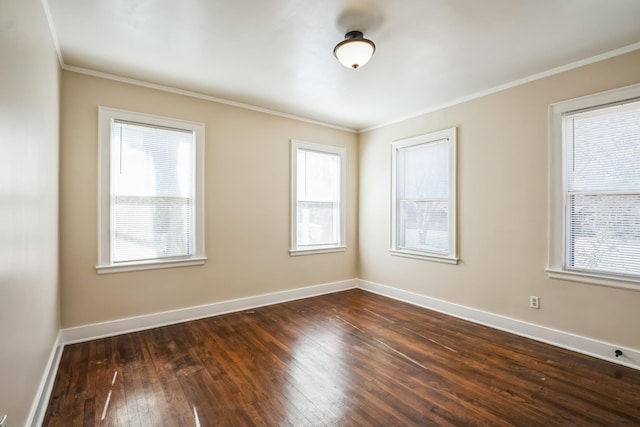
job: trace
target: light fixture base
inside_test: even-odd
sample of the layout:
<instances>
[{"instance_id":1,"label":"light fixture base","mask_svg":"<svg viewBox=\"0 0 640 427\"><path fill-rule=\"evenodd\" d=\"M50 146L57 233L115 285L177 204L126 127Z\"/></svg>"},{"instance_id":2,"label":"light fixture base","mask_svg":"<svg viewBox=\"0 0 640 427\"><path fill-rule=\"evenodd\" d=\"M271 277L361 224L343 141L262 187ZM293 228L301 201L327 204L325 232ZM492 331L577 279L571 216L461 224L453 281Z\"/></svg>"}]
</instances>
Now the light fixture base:
<instances>
[{"instance_id":1,"label":"light fixture base","mask_svg":"<svg viewBox=\"0 0 640 427\"><path fill-rule=\"evenodd\" d=\"M355 30L354 30L347 32L345 35L345 40L358 39L363 39L364 37L363 33L361 31Z\"/></svg>"}]
</instances>

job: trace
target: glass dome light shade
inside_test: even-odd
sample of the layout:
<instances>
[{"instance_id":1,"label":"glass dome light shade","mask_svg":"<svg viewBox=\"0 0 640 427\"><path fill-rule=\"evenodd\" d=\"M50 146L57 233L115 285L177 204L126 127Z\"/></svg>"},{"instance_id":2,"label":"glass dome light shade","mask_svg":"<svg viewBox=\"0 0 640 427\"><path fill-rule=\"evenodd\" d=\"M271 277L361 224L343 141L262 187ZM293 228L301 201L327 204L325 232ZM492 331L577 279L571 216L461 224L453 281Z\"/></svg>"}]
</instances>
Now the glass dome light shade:
<instances>
[{"instance_id":1,"label":"glass dome light shade","mask_svg":"<svg viewBox=\"0 0 640 427\"><path fill-rule=\"evenodd\" d=\"M363 38L362 32L358 31L350 31L345 36L345 40L337 44L334 50L334 54L340 63L349 68L356 69L365 64L369 61L375 51L375 45L372 41Z\"/></svg>"}]
</instances>

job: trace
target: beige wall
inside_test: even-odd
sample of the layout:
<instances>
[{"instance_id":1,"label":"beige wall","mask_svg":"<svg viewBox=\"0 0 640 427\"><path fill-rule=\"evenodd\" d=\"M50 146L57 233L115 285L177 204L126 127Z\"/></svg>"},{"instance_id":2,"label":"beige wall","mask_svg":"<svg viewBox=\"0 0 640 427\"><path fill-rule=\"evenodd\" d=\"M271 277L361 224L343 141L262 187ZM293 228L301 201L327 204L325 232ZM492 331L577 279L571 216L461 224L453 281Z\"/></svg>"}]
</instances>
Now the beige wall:
<instances>
[{"instance_id":1,"label":"beige wall","mask_svg":"<svg viewBox=\"0 0 640 427\"><path fill-rule=\"evenodd\" d=\"M61 162L61 242L62 323L65 328L358 277L436 298L632 348L640 348L635 329L640 292L548 279L544 270L547 262L547 112L549 103L639 82L640 51L633 53L569 71L356 136L350 133L199 99L70 72L63 72ZM206 250L209 260L205 266L97 276L97 107L101 105L201 122L206 124ZM460 264L456 266L389 256L390 141L450 127L458 126ZM348 249L345 253L289 257L289 142L291 138L348 147ZM540 296L542 308L534 311L527 306L530 294ZM262 207L258 214L250 209L255 206Z\"/></svg>"},{"instance_id":2,"label":"beige wall","mask_svg":"<svg viewBox=\"0 0 640 427\"><path fill-rule=\"evenodd\" d=\"M640 292L548 279L544 269L547 265L548 155L547 122L549 104L563 100L640 82L640 50L626 55L566 72L362 134L360 140L360 278L470 307L633 348L640 349L640 309ZM391 256L388 251L390 243L390 142L454 126L458 128L458 235L460 264L456 266ZM541 297L541 310L533 310L528 307L530 294Z\"/></svg>"},{"instance_id":3,"label":"beige wall","mask_svg":"<svg viewBox=\"0 0 640 427\"><path fill-rule=\"evenodd\" d=\"M357 278L357 134L190 97L65 71L62 78L61 166L61 242L62 324L64 328L200 305L261 294L350 279ZM98 105L204 123L206 140L205 152L206 264L201 266L100 275L96 274L97 253ZM293 257L289 256L289 208L290 142L291 138L347 148L347 252Z\"/></svg>"},{"instance_id":4,"label":"beige wall","mask_svg":"<svg viewBox=\"0 0 640 427\"><path fill-rule=\"evenodd\" d=\"M350 133L198 99L63 71L60 155L61 303L58 298L58 142L60 71L40 0L0 1L0 234L0 415L8 413L10 425L23 425L27 420L59 328L76 326L318 284L359 277L448 301L639 349L639 292L548 279L544 271L547 255L547 106L553 102L639 82L640 51L564 73L363 134L359 137ZM205 266L97 276L97 107L101 105L206 123L206 253L209 259ZM461 263L455 266L389 256L390 141L457 125L459 142L459 240ZM348 148L348 250L344 253L289 257L289 142L291 138ZM528 309L528 295L540 295L542 310Z\"/></svg>"},{"instance_id":5,"label":"beige wall","mask_svg":"<svg viewBox=\"0 0 640 427\"><path fill-rule=\"evenodd\" d=\"M40 0L1 1L0 6L0 415L7 414L10 426L24 425L27 421L50 355L55 344L59 328L58 274L58 132L60 72L54 47Z\"/></svg>"}]
</instances>

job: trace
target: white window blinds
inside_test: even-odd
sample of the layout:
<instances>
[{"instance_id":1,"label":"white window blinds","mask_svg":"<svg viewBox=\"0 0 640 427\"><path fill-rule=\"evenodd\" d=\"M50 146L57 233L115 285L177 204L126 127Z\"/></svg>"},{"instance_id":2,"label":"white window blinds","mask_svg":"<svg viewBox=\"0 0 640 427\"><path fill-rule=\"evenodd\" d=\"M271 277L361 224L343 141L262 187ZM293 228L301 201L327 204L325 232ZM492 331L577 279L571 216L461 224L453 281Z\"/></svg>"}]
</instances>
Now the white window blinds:
<instances>
[{"instance_id":1,"label":"white window blinds","mask_svg":"<svg viewBox=\"0 0 640 427\"><path fill-rule=\"evenodd\" d=\"M445 254L449 254L449 235L448 231L449 217L449 149L447 139L399 149L397 153L397 171L398 247Z\"/></svg>"},{"instance_id":2,"label":"white window blinds","mask_svg":"<svg viewBox=\"0 0 640 427\"><path fill-rule=\"evenodd\" d=\"M192 256L194 251L194 215L195 135L192 131L114 120L112 124L111 135L111 239L112 262L116 263Z\"/></svg>"},{"instance_id":3,"label":"white window blinds","mask_svg":"<svg viewBox=\"0 0 640 427\"><path fill-rule=\"evenodd\" d=\"M291 209L290 224L291 228L289 252L291 256L314 254L342 251L346 249L345 205L346 185L346 149L341 147L291 140Z\"/></svg>"},{"instance_id":4,"label":"white window blinds","mask_svg":"<svg viewBox=\"0 0 640 427\"><path fill-rule=\"evenodd\" d=\"M609 275L640 278L640 101L636 101L582 112L565 114L564 121L566 190L565 197L565 269Z\"/></svg>"},{"instance_id":5,"label":"white window blinds","mask_svg":"<svg viewBox=\"0 0 640 427\"><path fill-rule=\"evenodd\" d=\"M297 247L325 245L340 245L340 156L336 154L313 151L305 149L297 149Z\"/></svg>"},{"instance_id":6,"label":"white window blinds","mask_svg":"<svg viewBox=\"0 0 640 427\"><path fill-rule=\"evenodd\" d=\"M457 264L456 217L456 128L451 128L392 142L391 147L392 170L391 207L391 246L390 251L392 255L453 264Z\"/></svg>"}]
</instances>

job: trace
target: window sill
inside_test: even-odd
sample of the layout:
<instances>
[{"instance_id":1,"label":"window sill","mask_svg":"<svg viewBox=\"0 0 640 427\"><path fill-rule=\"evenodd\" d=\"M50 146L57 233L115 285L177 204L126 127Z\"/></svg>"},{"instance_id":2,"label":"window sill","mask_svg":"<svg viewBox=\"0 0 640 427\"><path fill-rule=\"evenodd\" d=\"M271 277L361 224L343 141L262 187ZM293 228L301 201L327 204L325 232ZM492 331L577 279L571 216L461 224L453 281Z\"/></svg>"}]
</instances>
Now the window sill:
<instances>
[{"instance_id":1,"label":"window sill","mask_svg":"<svg viewBox=\"0 0 640 427\"><path fill-rule=\"evenodd\" d=\"M394 249L389 250L392 256L397 256L436 262L451 264L455 265L459 263L459 258L455 257L443 256L415 251L404 250Z\"/></svg>"},{"instance_id":2,"label":"window sill","mask_svg":"<svg viewBox=\"0 0 640 427\"><path fill-rule=\"evenodd\" d=\"M149 270L182 267L200 265L204 265L207 259L206 257L196 257L188 259L180 260L155 261L122 263L106 265L98 265L96 268L98 274L106 274L123 272Z\"/></svg>"},{"instance_id":3,"label":"window sill","mask_svg":"<svg viewBox=\"0 0 640 427\"><path fill-rule=\"evenodd\" d=\"M339 252L343 252L346 250L346 246L332 246L330 247L323 247L312 249L293 249L289 250L290 256L297 256L317 254L328 253Z\"/></svg>"},{"instance_id":4,"label":"window sill","mask_svg":"<svg viewBox=\"0 0 640 427\"><path fill-rule=\"evenodd\" d=\"M630 278L617 277L617 278L601 275L590 274L572 271L563 270L552 268L546 268L549 278L604 286L640 291L640 281Z\"/></svg>"}]
</instances>

